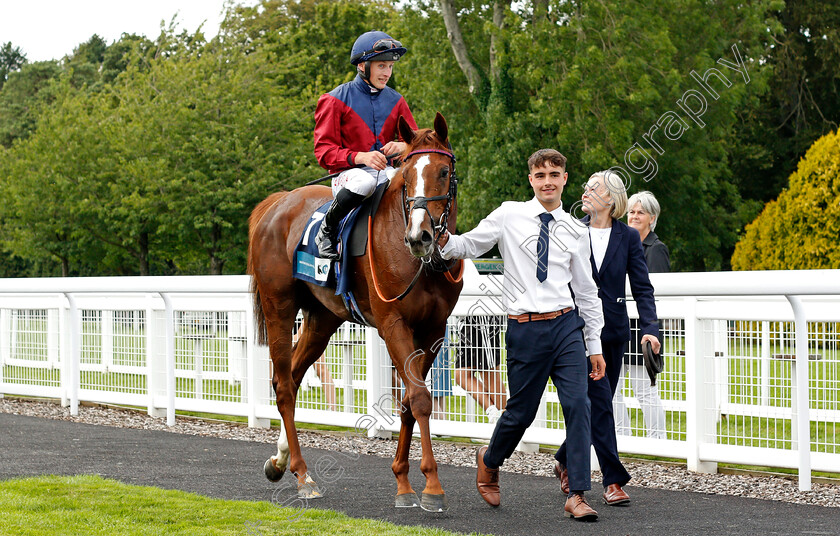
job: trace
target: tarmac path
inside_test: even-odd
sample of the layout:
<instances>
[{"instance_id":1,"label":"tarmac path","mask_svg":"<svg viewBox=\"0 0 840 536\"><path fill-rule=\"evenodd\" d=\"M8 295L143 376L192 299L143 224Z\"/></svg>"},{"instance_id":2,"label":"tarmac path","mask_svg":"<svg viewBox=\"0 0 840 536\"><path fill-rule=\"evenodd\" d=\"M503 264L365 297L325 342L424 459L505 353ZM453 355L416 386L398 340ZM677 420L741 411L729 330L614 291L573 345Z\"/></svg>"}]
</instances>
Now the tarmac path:
<instances>
[{"instance_id":1,"label":"tarmac path","mask_svg":"<svg viewBox=\"0 0 840 536\"><path fill-rule=\"evenodd\" d=\"M274 452L273 446L260 443L141 430L90 425L0 413L0 480L47 474L95 474L127 483L181 490L224 499L271 501L285 506L333 509L355 517L380 519L403 525L423 525L467 533L476 531L487 534L536 536L561 533L579 534L642 535L833 535L840 534L840 509L728 496L664 490L627 486L632 502L629 507L609 507L600 502L601 486L596 482L587 496L600 515L597 523L581 523L564 518L559 482L553 478L501 473L502 506L495 510L486 505L475 490L475 469L445 465L439 468L450 506L446 513L432 514L418 508L397 509L392 506L396 487L389 460L373 456L345 454L305 447L306 461L326 495L321 499L305 504L295 498L294 479L288 476L275 485L263 477L263 462ZM416 490L422 490L425 482L417 461L412 463L411 480Z\"/></svg>"}]
</instances>

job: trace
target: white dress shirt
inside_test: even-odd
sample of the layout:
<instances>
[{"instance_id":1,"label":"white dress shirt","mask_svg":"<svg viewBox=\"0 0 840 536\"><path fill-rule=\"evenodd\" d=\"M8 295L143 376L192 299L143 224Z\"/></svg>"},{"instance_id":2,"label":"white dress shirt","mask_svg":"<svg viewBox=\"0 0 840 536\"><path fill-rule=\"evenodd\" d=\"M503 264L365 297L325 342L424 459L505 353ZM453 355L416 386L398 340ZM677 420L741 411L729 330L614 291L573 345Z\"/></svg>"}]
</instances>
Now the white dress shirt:
<instances>
[{"instance_id":1,"label":"white dress shirt","mask_svg":"<svg viewBox=\"0 0 840 536\"><path fill-rule=\"evenodd\" d=\"M472 230L461 235L451 235L441 251L444 258L476 258L498 244L504 263L503 298L508 314L539 313L551 312L574 306L576 301L586 325L584 331L586 344L590 354L601 354L600 334L604 324L601 301L591 273L590 254L590 241L586 226L566 213L561 206L551 212L554 219L549 225L549 252L547 278L543 283L537 279L537 245L541 224L539 215L547 211L536 198L526 202L505 202L485 218ZM571 295L569 284L575 295L575 301Z\"/></svg>"}]
</instances>

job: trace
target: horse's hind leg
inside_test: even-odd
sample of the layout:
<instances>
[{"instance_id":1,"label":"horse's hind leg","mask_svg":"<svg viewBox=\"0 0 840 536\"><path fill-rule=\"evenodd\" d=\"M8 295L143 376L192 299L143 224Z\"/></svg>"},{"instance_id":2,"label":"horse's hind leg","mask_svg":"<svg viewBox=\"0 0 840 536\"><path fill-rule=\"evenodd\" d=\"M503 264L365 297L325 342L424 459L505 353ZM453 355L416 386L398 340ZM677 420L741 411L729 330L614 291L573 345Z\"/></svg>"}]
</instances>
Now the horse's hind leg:
<instances>
[{"instance_id":1,"label":"horse's hind leg","mask_svg":"<svg viewBox=\"0 0 840 536\"><path fill-rule=\"evenodd\" d=\"M278 455L269 460L278 470L285 469L286 463L297 479L298 497L307 499L318 498L322 496L320 488L309 473L301 452L294 418L297 390L305 372L320 356L326 348L330 337L343 321L319 305L312 310L304 312L304 323L300 331L300 336L287 366L275 367L275 387L278 409L282 417L283 427L278 443Z\"/></svg>"},{"instance_id":2,"label":"horse's hind leg","mask_svg":"<svg viewBox=\"0 0 840 536\"><path fill-rule=\"evenodd\" d=\"M268 337L269 350L272 363L272 385L276 395L277 405L285 426L284 408L291 403L293 409L296 389L291 379L291 358L292 330L294 323L295 314L292 310L292 305L283 308L288 313L281 317L276 309L272 308L266 316L266 326ZM264 469L267 478L273 482L279 481L283 476L288 466L290 455L290 448L288 439L289 433L288 427L282 426L277 444L278 450L277 455L270 458L265 462ZM297 443L295 430L290 431L295 438L294 442ZM264 303L263 306L266 310L272 304Z\"/></svg>"}]
</instances>

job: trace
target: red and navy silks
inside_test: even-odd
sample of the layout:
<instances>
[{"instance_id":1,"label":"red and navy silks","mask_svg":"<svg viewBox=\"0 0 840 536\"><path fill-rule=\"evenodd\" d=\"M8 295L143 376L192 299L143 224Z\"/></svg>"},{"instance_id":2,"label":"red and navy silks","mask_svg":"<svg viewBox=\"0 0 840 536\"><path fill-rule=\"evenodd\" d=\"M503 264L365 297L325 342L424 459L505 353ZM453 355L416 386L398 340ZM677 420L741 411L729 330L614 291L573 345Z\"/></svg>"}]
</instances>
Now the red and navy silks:
<instances>
[{"instance_id":1,"label":"red and navy silks","mask_svg":"<svg viewBox=\"0 0 840 536\"><path fill-rule=\"evenodd\" d=\"M400 115L404 117L412 129L417 129L416 123L405 100L398 92L387 86L382 91L372 92L370 86L357 75L353 81L341 85L329 93L322 95L317 104L315 114L314 151L320 165L332 174L353 167L356 153L377 150L389 142L397 139L397 122Z\"/></svg>"}]
</instances>

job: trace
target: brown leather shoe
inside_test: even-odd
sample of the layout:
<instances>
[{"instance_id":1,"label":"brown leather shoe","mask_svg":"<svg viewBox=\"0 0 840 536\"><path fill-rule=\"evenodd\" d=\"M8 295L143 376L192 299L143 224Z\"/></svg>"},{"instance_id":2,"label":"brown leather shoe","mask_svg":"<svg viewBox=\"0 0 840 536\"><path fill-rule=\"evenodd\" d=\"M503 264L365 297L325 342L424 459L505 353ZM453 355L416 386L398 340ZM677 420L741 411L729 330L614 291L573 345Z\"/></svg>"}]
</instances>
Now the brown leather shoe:
<instances>
[{"instance_id":1,"label":"brown leather shoe","mask_svg":"<svg viewBox=\"0 0 840 536\"><path fill-rule=\"evenodd\" d=\"M568 497L568 498L565 504L564 513L565 517L569 517L581 521L593 521L597 520L598 514L587 502L583 494L577 494L577 493Z\"/></svg>"},{"instance_id":2,"label":"brown leather shoe","mask_svg":"<svg viewBox=\"0 0 840 536\"><path fill-rule=\"evenodd\" d=\"M603 496L604 501L607 505L614 506L629 503L630 501L629 495L622 489L620 485L616 483L617 484L612 484L606 487Z\"/></svg>"},{"instance_id":3,"label":"brown leather shoe","mask_svg":"<svg viewBox=\"0 0 840 536\"><path fill-rule=\"evenodd\" d=\"M488 446L483 446L477 450L476 456L477 472L476 483L477 489L483 499L492 507L498 507L500 504L499 469L489 469L485 464L483 458Z\"/></svg>"},{"instance_id":4,"label":"brown leather shoe","mask_svg":"<svg viewBox=\"0 0 840 536\"><path fill-rule=\"evenodd\" d=\"M567 495L569 494L569 487L568 472L565 466L559 462L555 460L554 471L556 477L560 480L562 492Z\"/></svg>"}]
</instances>

